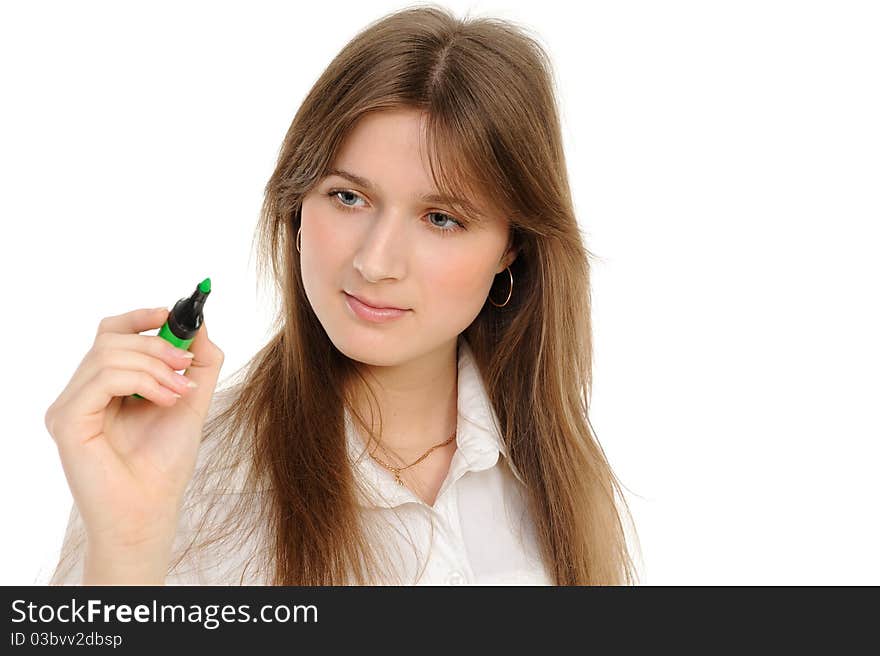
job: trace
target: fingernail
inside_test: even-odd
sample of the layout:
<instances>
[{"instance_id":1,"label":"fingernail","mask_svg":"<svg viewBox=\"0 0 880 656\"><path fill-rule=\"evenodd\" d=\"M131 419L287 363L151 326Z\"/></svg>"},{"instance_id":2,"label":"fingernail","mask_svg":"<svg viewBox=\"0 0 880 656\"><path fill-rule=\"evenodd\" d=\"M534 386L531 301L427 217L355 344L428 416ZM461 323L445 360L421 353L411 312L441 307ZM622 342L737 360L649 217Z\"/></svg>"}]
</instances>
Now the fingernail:
<instances>
[{"instance_id":1,"label":"fingernail","mask_svg":"<svg viewBox=\"0 0 880 656\"><path fill-rule=\"evenodd\" d=\"M175 346L170 346L170 352L173 357L186 358L192 359L195 355L193 353Z\"/></svg>"}]
</instances>

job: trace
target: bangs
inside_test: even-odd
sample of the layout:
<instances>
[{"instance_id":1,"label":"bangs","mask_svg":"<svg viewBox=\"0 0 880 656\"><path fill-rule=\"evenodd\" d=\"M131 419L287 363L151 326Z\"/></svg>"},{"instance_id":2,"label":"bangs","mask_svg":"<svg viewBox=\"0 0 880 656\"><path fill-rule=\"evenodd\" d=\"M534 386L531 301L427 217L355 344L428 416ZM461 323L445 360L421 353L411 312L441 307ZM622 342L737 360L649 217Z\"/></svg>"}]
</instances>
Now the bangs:
<instances>
[{"instance_id":1,"label":"bangs","mask_svg":"<svg viewBox=\"0 0 880 656\"><path fill-rule=\"evenodd\" d=\"M441 117L428 111L423 134L423 152L427 153L430 176L436 188L450 206L471 222L477 224L489 221L494 216L503 214L503 208L497 206L498 195L488 174L487 166L476 153L477 149L473 140L468 140L464 132L451 126ZM496 199L496 203L489 202L490 197Z\"/></svg>"}]
</instances>

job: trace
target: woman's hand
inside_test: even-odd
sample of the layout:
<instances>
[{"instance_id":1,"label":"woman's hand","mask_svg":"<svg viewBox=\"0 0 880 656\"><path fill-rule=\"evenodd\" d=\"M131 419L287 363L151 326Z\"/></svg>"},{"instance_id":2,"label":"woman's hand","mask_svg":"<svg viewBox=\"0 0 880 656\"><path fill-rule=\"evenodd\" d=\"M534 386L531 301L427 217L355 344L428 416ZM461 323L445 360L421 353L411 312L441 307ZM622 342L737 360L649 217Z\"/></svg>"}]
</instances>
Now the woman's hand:
<instances>
[{"instance_id":1,"label":"woman's hand","mask_svg":"<svg viewBox=\"0 0 880 656\"><path fill-rule=\"evenodd\" d=\"M56 443L71 492L84 523L90 554L118 554L128 565L146 558L154 571L161 570L170 554L185 489L193 475L203 427L224 358L223 352L209 340L204 322L190 345L191 359L161 337L138 334L163 325L170 311L141 309L101 320L94 343L59 396L46 411L45 424ZM196 389L187 386L188 380L197 383ZM175 373L186 368L185 377ZM135 392L145 398L131 397Z\"/></svg>"}]
</instances>

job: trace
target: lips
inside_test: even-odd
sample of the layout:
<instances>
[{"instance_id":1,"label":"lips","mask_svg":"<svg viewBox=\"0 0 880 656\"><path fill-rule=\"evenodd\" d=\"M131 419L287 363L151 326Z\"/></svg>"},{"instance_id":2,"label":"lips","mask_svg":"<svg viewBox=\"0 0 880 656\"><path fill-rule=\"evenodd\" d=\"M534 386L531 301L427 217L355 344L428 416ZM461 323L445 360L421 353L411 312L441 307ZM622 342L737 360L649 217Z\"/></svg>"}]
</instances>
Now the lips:
<instances>
[{"instance_id":1,"label":"lips","mask_svg":"<svg viewBox=\"0 0 880 656\"><path fill-rule=\"evenodd\" d=\"M388 308L380 309L366 304L353 295L343 292L347 306L354 317L373 324L383 324L395 321L408 315L411 310L407 309Z\"/></svg>"},{"instance_id":2,"label":"lips","mask_svg":"<svg viewBox=\"0 0 880 656\"><path fill-rule=\"evenodd\" d=\"M380 309L399 310L404 311L409 309L385 304L379 301L374 301L359 295L351 294L346 291L344 292L366 305L376 309Z\"/></svg>"}]
</instances>

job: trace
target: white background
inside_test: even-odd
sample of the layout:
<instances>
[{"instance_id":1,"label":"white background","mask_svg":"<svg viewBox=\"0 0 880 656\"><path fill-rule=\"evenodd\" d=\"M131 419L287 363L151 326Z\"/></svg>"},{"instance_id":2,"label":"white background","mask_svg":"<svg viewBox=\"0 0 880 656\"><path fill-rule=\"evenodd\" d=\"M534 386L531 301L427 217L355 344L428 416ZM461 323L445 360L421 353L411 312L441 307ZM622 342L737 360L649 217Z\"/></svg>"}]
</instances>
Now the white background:
<instances>
[{"instance_id":1,"label":"white background","mask_svg":"<svg viewBox=\"0 0 880 656\"><path fill-rule=\"evenodd\" d=\"M536 31L555 62L567 159L576 208L594 254L595 379L591 417L602 445L627 491L644 549L644 584L880 584L878 511L880 323L878 313L880 190L880 22L875 2L739 2L446 2L454 11L512 19ZM0 199L4 366L0 485L3 531L0 584L43 584L54 567L72 498L43 416L90 347L99 319L140 307L169 306L209 275L215 288L205 314L213 339L227 354L221 379L251 357L267 338L274 300L256 281L251 242L264 187L293 114L316 77L357 30L401 3L361 2L328 3L4 2L0 7Z\"/></svg>"}]
</instances>

